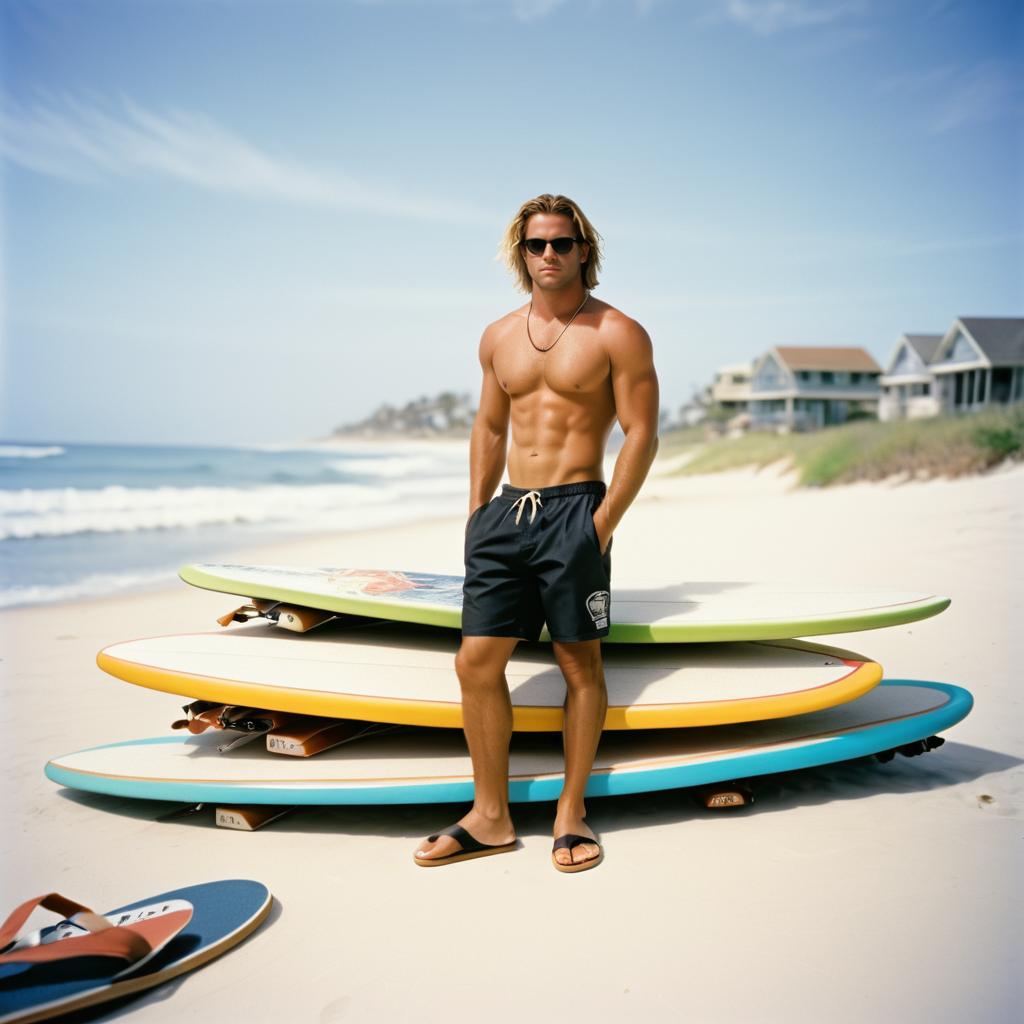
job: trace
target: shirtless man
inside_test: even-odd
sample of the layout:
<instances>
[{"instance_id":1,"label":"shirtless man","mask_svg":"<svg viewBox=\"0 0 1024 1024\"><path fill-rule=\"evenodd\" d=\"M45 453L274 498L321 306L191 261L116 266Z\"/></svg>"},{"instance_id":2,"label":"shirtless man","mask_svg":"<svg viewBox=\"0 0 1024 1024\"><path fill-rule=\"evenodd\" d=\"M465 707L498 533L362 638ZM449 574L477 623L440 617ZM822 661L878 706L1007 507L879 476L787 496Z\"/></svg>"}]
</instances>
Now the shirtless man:
<instances>
[{"instance_id":1,"label":"shirtless man","mask_svg":"<svg viewBox=\"0 0 1024 1024\"><path fill-rule=\"evenodd\" d=\"M585 820L584 794L605 718L607 700L600 645L610 626L610 538L646 477L657 450L658 388L649 336L638 323L591 295L600 269L600 238L578 206L566 197L544 194L524 204L508 227L502 247L506 261L531 301L486 328L478 349L484 380L470 445L470 515L467 523L462 642L454 663L461 684L464 727L474 772L474 807L457 823L420 844L414 860L429 867L516 848L508 801L508 760L513 714L504 670L519 639L535 640L546 621L555 657L567 684L564 712L565 783L557 805L552 858L558 870L577 871L595 867L603 851ZM626 435L607 492L603 480L604 448L616 417ZM493 498L507 461L510 482Z\"/></svg>"}]
</instances>

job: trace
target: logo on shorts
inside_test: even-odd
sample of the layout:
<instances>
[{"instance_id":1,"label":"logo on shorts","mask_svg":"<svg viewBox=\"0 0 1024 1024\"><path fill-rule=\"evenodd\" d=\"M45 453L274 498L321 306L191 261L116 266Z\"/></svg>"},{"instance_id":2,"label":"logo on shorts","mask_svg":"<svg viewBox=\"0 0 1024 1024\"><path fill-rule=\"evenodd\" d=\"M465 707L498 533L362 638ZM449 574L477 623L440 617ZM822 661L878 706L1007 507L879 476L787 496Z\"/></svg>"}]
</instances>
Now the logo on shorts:
<instances>
[{"instance_id":1,"label":"logo on shorts","mask_svg":"<svg viewBox=\"0 0 1024 1024\"><path fill-rule=\"evenodd\" d=\"M603 590L592 593L586 600L587 609L597 629L602 629L608 627L608 617L610 602L609 592Z\"/></svg>"}]
</instances>

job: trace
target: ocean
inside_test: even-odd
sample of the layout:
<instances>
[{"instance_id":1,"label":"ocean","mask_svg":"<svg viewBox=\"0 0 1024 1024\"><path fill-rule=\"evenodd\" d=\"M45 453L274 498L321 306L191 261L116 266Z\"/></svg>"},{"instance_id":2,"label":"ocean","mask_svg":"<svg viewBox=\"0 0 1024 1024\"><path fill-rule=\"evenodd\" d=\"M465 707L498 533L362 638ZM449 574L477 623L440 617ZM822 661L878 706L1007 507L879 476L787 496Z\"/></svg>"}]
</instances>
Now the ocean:
<instances>
[{"instance_id":1,"label":"ocean","mask_svg":"<svg viewBox=\"0 0 1024 1024\"><path fill-rule=\"evenodd\" d=\"M0 443L0 608L75 599L171 582L182 563L223 558L231 551L286 537L352 530L465 512L468 487L467 446L445 442L351 442L327 445L226 447L179 447Z\"/></svg>"}]
</instances>

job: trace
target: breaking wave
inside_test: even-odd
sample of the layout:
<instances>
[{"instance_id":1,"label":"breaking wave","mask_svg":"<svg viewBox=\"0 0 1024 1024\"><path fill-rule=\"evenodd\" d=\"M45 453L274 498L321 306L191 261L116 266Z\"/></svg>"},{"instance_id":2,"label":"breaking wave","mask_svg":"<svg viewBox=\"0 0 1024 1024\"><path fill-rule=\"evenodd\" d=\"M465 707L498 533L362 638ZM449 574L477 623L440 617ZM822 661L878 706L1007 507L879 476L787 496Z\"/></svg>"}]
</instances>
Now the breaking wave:
<instances>
[{"instance_id":1,"label":"breaking wave","mask_svg":"<svg viewBox=\"0 0 1024 1024\"><path fill-rule=\"evenodd\" d=\"M30 458L34 459L64 455L67 451L61 446L38 446L6 445L0 444L0 458Z\"/></svg>"},{"instance_id":2,"label":"breaking wave","mask_svg":"<svg viewBox=\"0 0 1024 1024\"><path fill-rule=\"evenodd\" d=\"M21 540L92 533L129 533L138 531L183 529L221 525L243 524L319 530L350 529L429 516L457 513L464 503L465 479L456 477L403 480L384 479L372 486L352 483L305 486L272 485L249 488L213 487L181 487L131 488L113 485L96 489L31 489L0 491L0 540Z\"/></svg>"}]
</instances>

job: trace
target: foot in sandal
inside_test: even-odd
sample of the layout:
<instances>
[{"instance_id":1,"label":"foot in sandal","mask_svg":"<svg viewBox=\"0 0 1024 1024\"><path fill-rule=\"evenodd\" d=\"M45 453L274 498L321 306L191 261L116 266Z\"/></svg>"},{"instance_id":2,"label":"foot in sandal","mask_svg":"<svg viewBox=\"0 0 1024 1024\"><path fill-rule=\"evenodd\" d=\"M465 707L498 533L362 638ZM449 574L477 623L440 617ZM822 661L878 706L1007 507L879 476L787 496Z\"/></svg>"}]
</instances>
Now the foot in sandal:
<instances>
[{"instance_id":1,"label":"foot in sandal","mask_svg":"<svg viewBox=\"0 0 1024 1024\"><path fill-rule=\"evenodd\" d=\"M488 818L472 810L457 823L432 835L420 844L413 858L419 866L432 867L512 851L517 845L514 828L507 813L496 818Z\"/></svg>"},{"instance_id":2,"label":"foot in sandal","mask_svg":"<svg viewBox=\"0 0 1024 1024\"><path fill-rule=\"evenodd\" d=\"M560 807L554 826L554 835L555 841L552 851L552 861L556 869L565 872L575 872L587 870L597 866L603 858L603 849L584 819L585 813L563 812Z\"/></svg>"}]
</instances>

